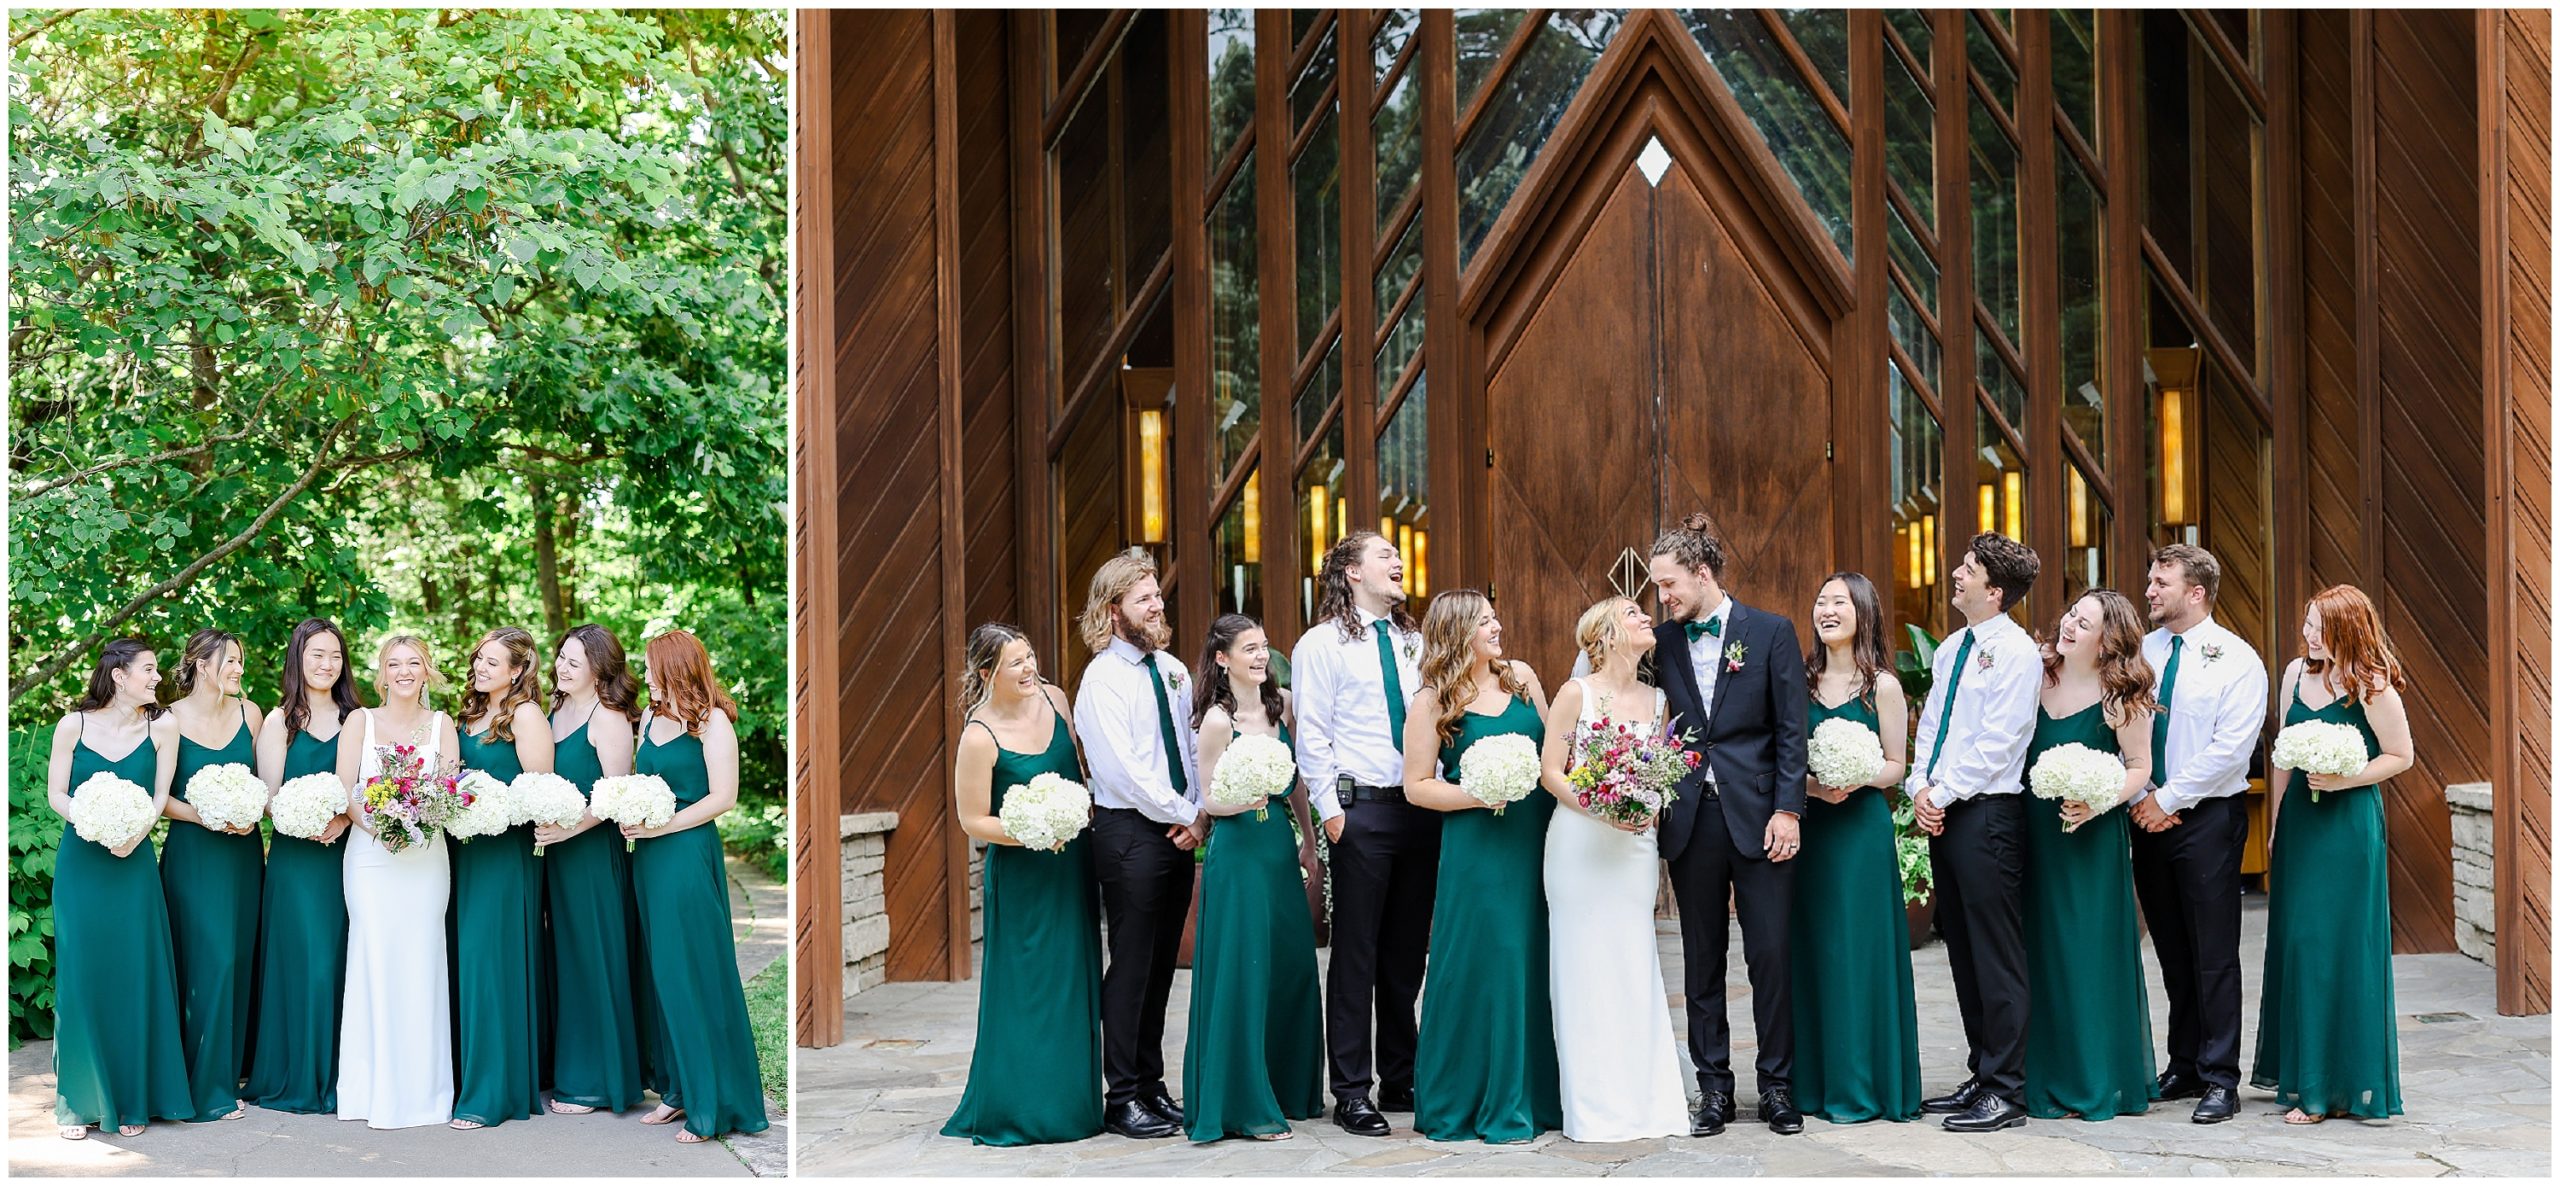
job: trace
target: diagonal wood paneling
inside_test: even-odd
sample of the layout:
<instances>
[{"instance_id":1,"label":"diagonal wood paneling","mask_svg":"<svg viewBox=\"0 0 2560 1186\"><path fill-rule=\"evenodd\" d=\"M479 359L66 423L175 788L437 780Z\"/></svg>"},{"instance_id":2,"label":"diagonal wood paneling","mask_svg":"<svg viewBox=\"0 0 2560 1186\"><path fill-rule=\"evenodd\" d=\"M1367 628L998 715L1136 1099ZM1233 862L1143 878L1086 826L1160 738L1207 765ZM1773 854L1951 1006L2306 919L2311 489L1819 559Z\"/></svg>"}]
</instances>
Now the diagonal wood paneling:
<instances>
[{"instance_id":1,"label":"diagonal wood paneling","mask_svg":"<svg viewBox=\"0 0 2560 1186\"><path fill-rule=\"evenodd\" d=\"M2355 182L2353 152L2353 88L2349 52L2352 19L2345 10L2307 10L2300 14L2302 163L2300 170L2305 402L2304 462L2309 590L2357 580L2364 533L2356 333ZM2290 650L2285 624L2279 626L2279 652Z\"/></svg>"}]
</instances>

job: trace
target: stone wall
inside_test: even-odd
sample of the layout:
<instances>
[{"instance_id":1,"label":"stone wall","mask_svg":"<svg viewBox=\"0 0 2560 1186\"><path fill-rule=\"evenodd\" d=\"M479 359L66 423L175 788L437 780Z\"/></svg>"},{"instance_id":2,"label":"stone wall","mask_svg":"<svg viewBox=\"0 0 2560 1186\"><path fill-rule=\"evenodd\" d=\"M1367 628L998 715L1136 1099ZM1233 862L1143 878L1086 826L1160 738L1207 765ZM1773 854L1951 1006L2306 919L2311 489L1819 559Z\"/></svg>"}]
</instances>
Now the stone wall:
<instances>
[{"instance_id":1,"label":"stone wall","mask_svg":"<svg viewBox=\"0 0 2560 1186\"><path fill-rule=\"evenodd\" d=\"M2444 789L2450 812L2456 947L2462 954L2495 965L2494 824L2491 809L2491 783L2478 782L2449 785Z\"/></svg>"},{"instance_id":2,"label":"stone wall","mask_svg":"<svg viewBox=\"0 0 2560 1186\"><path fill-rule=\"evenodd\" d=\"M890 932L885 900L885 854L887 835L899 822L895 812L869 812L840 816L843 956L848 971L844 990L850 996L885 980L885 964Z\"/></svg>"}]
</instances>

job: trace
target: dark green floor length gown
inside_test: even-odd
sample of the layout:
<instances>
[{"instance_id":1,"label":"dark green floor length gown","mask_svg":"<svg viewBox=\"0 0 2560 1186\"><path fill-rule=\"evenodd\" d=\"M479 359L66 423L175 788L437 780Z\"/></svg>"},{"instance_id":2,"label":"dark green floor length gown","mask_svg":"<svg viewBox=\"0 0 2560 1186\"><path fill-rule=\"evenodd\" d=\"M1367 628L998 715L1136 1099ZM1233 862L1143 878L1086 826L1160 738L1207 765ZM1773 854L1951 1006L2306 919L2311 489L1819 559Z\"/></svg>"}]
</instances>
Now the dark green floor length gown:
<instances>
[{"instance_id":1,"label":"dark green floor length gown","mask_svg":"<svg viewBox=\"0 0 2560 1186\"><path fill-rule=\"evenodd\" d=\"M179 995L169 920L154 842L147 836L125 858L81 837L65 823L53 874L55 1119L59 1125L98 1125L105 1129L191 1118L194 1107L181 1038ZM159 753L147 738L113 762L89 747L85 738L75 745L69 780L73 792L96 773L111 773L152 792Z\"/></svg>"},{"instance_id":2,"label":"dark green floor length gown","mask_svg":"<svg viewBox=\"0 0 2560 1186\"><path fill-rule=\"evenodd\" d=\"M2269 867L2267 938L2261 988L2261 1014L2251 1078L2253 1085L2274 1090L2279 1104L2317 1116L2340 1113L2369 1120L2402 1114L2393 989L2387 863L2381 785L2326 792L2314 803L2305 774L2292 770L2277 821ZM2313 677L2303 676L2285 713L2286 726L2315 720L2352 725L2363 735L2369 755L2382 752L2363 706L2340 700L2314 711L2303 702L2299 685Z\"/></svg>"},{"instance_id":3,"label":"dark green floor length gown","mask_svg":"<svg viewBox=\"0 0 2560 1186\"><path fill-rule=\"evenodd\" d=\"M1795 1040L1793 1087L1798 1108L1838 1125L1880 1119L1903 1121L1918 1115L1921 1095L1915 996L1907 923L1890 805L1881 789L1861 788L1836 805L1807 796L1790 921ZM1812 702L1807 731L1840 717L1878 731L1877 711L1860 698L1839 707Z\"/></svg>"},{"instance_id":4,"label":"dark green floor length gown","mask_svg":"<svg viewBox=\"0 0 2560 1186\"><path fill-rule=\"evenodd\" d=\"M701 1137L760 1132L768 1127L756 1051L738 969L721 842L715 825L706 824L637 842L631 861L643 937L643 954L658 1013L661 1041L653 1051L666 1085L661 1096L668 1105L685 1110L684 1127ZM709 794L710 782L700 737L685 733L662 745L649 738L644 720L635 766L637 773L659 776L671 786L679 810Z\"/></svg>"},{"instance_id":5,"label":"dark green floor length gown","mask_svg":"<svg viewBox=\"0 0 2560 1186\"><path fill-rule=\"evenodd\" d=\"M1421 1016L1415 1079L1415 1130L1432 1139L1518 1143L1562 1126L1562 1104L1549 989L1547 912L1543 873L1546 830L1557 804L1553 796L1535 788L1501 813L1472 809L1449 813L1444 820ZM1499 715L1464 714L1457 737L1439 754L1443 769L1454 782L1465 751L1477 742L1510 733L1541 741L1544 727L1533 703L1516 696Z\"/></svg>"},{"instance_id":6,"label":"dark green floor length gown","mask_svg":"<svg viewBox=\"0 0 2560 1186\"><path fill-rule=\"evenodd\" d=\"M642 1102L645 1082L641 1050L643 1024L634 991L636 935L629 859L616 827L605 822L565 842L546 847L540 856L549 911L553 977L552 1083L557 1100L620 1112ZM588 795L602 772L587 724L581 723L556 742L556 771Z\"/></svg>"},{"instance_id":7,"label":"dark green floor length gown","mask_svg":"<svg viewBox=\"0 0 2560 1186\"><path fill-rule=\"evenodd\" d=\"M265 848L257 832L234 836L182 821L171 822L161 872L175 954L181 1007L180 1024L195 1121L215 1121L238 1110L245 1062L250 1049ZM210 749L180 735L172 796L184 800L187 781L205 767L228 764L254 767L254 742L243 703L241 725L225 745Z\"/></svg>"},{"instance_id":8,"label":"dark green floor length gown","mask_svg":"<svg viewBox=\"0 0 2560 1186\"><path fill-rule=\"evenodd\" d=\"M454 1117L487 1125L534 1116L544 1110L539 1089L543 1036L538 978L542 954L542 868L532 851L532 827L520 824L495 835L447 839L453 873L448 932L454 1019L453 1048L456 1059ZM510 782L523 772L514 742L483 733L459 732L458 755L462 767Z\"/></svg>"},{"instance_id":9,"label":"dark green floor length gown","mask_svg":"<svg viewBox=\"0 0 2560 1186\"><path fill-rule=\"evenodd\" d=\"M982 1145L1011 1146L1076 1141L1101 1133L1103 1108L1100 1008L1101 951L1099 889L1091 864L1088 828L1055 853L993 843L985 850L983 896L984 935L977 1034L965 1094L941 1133ZM1081 782L1073 737L1064 718L1054 714L1052 738L1040 754L1020 753L996 747L990 812L1001 813L1006 792L1045 772Z\"/></svg>"},{"instance_id":10,"label":"dark green floor length gown","mask_svg":"<svg viewBox=\"0 0 2560 1186\"><path fill-rule=\"evenodd\" d=\"M2023 796L2027 821L2022 911L2030 995L2025 1070L2025 1107L2036 1118L2056 1119L2075 1114L2090 1121L2144 1112L2159 1094L2131 862L2128 811L2118 806L2065 833L2058 800ZM2107 723L2102 701L2057 720L2039 708L2025 768L2029 770L2047 750L2075 743L2109 754L2120 754L2115 732Z\"/></svg>"},{"instance_id":11,"label":"dark green floor length gown","mask_svg":"<svg viewBox=\"0 0 2560 1186\"><path fill-rule=\"evenodd\" d=\"M334 1113L348 927L343 878L344 837L331 844L275 833L268 851L259 952L259 987L256 1033L245 1089L247 1098L263 1108L296 1113ZM284 782L312 774L335 775L342 731L322 740L305 730L294 734L288 744L282 775Z\"/></svg>"},{"instance_id":12,"label":"dark green floor length gown","mask_svg":"<svg viewBox=\"0 0 2560 1186\"><path fill-rule=\"evenodd\" d=\"M1325 1050L1313 931L1290 813L1290 797L1284 790L1260 809L1214 819L1203 869L1183 1078L1187 1133L1194 1142L1287 1132L1289 1119L1312 1119L1324 1112ZM1285 725L1278 738L1290 743Z\"/></svg>"}]
</instances>

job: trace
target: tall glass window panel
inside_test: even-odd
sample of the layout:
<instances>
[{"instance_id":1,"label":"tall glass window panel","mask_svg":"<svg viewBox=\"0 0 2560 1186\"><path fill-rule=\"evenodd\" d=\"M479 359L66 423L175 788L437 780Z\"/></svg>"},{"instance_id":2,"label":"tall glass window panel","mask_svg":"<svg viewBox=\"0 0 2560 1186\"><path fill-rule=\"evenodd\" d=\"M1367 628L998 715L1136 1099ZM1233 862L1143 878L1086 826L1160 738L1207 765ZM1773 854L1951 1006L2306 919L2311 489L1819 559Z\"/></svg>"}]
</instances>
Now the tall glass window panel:
<instances>
[{"instance_id":1,"label":"tall glass window panel","mask_svg":"<svg viewBox=\"0 0 2560 1186\"><path fill-rule=\"evenodd\" d=\"M1899 55L1887 52L1883 72L1886 124L1886 163L1889 177L1908 199L1920 218L1933 227L1935 222L1935 194L1934 103Z\"/></svg>"},{"instance_id":2,"label":"tall glass window panel","mask_svg":"<svg viewBox=\"0 0 2560 1186\"><path fill-rule=\"evenodd\" d=\"M1382 84L1419 29L1421 9L1389 9L1379 12L1371 44L1373 80Z\"/></svg>"},{"instance_id":3,"label":"tall glass window panel","mask_svg":"<svg viewBox=\"0 0 2560 1186\"><path fill-rule=\"evenodd\" d=\"M1208 43L1210 140L1212 167L1225 156L1243 132L1251 126L1255 100L1254 13L1250 8L1208 9L1206 17Z\"/></svg>"},{"instance_id":4,"label":"tall glass window panel","mask_svg":"<svg viewBox=\"0 0 2560 1186\"><path fill-rule=\"evenodd\" d=\"M1422 101L1421 71L1410 66L1398 78L1373 120L1375 211L1376 233L1384 235L1407 196L1419 186Z\"/></svg>"},{"instance_id":5,"label":"tall glass window panel","mask_svg":"<svg viewBox=\"0 0 2560 1186\"><path fill-rule=\"evenodd\" d=\"M1263 602L1261 590L1261 544L1263 533L1258 469L1247 475L1237 495L1231 499L1219 518L1212 537L1212 564L1217 584L1215 600L1220 613L1241 613L1263 620Z\"/></svg>"},{"instance_id":6,"label":"tall glass window panel","mask_svg":"<svg viewBox=\"0 0 2560 1186\"><path fill-rule=\"evenodd\" d=\"M2267 379L2266 349L2258 310L2263 307L2264 129L2237 85L2176 13L2145 12L2141 17L2145 224L2195 296L2207 319L2241 355L2262 387Z\"/></svg>"},{"instance_id":7,"label":"tall glass window panel","mask_svg":"<svg viewBox=\"0 0 2560 1186\"><path fill-rule=\"evenodd\" d=\"M2112 586L2108 545L2113 517L2105 502L2076 463L2065 466L2066 549L2061 573L2066 601L2074 601L2091 588Z\"/></svg>"},{"instance_id":8,"label":"tall glass window panel","mask_svg":"<svg viewBox=\"0 0 2560 1186\"><path fill-rule=\"evenodd\" d=\"M1062 81L1071 73L1097 38L1111 15L1107 8L1053 10L1055 55L1052 76L1052 85Z\"/></svg>"},{"instance_id":9,"label":"tall glass window panel","mask_svg":"<svg viewBox=\"0 0 2560 1186\"><path fill-rule=\"evenodd\" d=\"M1328 87L1334 82L1336 41L1334 29L1328 29L1313 54L1292 84L1290 95L1293 128L1302 128L1311 115L1325 102Z\"/></svg>"},{"instance_id":10,"label":"tall glass window panel","mask_svg":"<svg viewBox=\"0 0 2560 1186\"><path fill-rule=\"evenodd\" d=\"M1111 334L1125 297L1112 253L1117 239L1114 229L1111 109L1106 87L1097 85L1088 91L1069 118L1051 154L1055 266L1053 278L1063 397L1090 371Z\"/></svg>"},{"instance_id":11,"label":"tall glass window panel","mask_svg":"<svg viewBox=\"0 0 2560 1186\"><path fill-rule=\"evenodd\" d=\"M1300 471L1296 483L1296 525L1292 535L1299 550L1301 611L1301 621L1314 619L1315 590L1313 575L1321 569L1324 551L1348 533L1347 471L1343 459L1343 432L1341 419L1337 416L1326 431L1321 444Z\"/></svg>"},{"instance_id":12,"label":"tall glass window panel","mask_svg":"<svg viewBox=\"0 0 2560 1186\"><path fill-rule=\"evenodd\" d=\"M1323 360L1295 400L1295 440L1302 443L1312 436L1341 390L1342 356L1341 338L1337 337Z\"/></svg>"},{"instance_id":13,"label":"tall glass window panel","mask_svg":"<svg viewBox=\"0 0 2560 1186\"><path fill-rule=\"evenodd\" d=\"M1376 396L1381 406L1393 395L1395 385L1422 350L1424 342L1426 304L1421 286L1416 285L1414 298L1405 308L1376 352L1375 371Z\"/></svg>"},{"instance_id":14,"label":"tall glass window panel","mask_svg":"<svg viewBox=\"0 0 2560 1186\"><path fill-rule=\"evenodd\" d=\"M1500 93L1467 132L1457 152L1456 169L1460 208L1461 267L1468 260L1490 230L1621 23L1623 14L1609 10L1552 11L1534 33L1518 61L1497 83Z\"/></svg>"},{"instance_id":15,"label":"tall glass window panel","mask_svg":"<svg viewBox=\"0 0 2560 1186\"><path fill-rule=\"evenodd\" d=\"M2101 131L2097 109L2097 19L2094 10L2062 9L2049 13L2049 34L2055 103L2093 152L2098 150Z\"/></svg>"},{"instance_id":16,"label":"tall glass window panel","mask_svg":"<svg viewBox=\"0 0 2560 1186\"><path fill-rule=\"evenodd\" d=\"M1291 9L1291 43L1293 47L1303 43L1307 35L1325 15L1325 9Z\"/></svg>"},{"instance_id":17,"label":"tall glass window panel","mask_svg":"<svg viewBox=\"0 0 2560 1186\"><path fill-rule=\"evenodd\" d=\"M1918 370L1921 381L1934 391L1944 390L1942 348L1938 336L1929 327L1898 286L1889 285L1887 298L1889 317L1895 340Z\"/></svg>"},{"instance_id":18,"label":"tall glass window panel","mask_svg":"<svg viewBox=\"0 0 2560 1186\"><path fill-rule=\"evenodd\" d=\"M1468 108L1514 37L1527 12L1519 9L1457 9L1453 15L1455 55L1456 106L1461 115Z\"/></svg>"},{"instance_id":19,"label":"tall glass window panel","mask_svg":"<svg viewBox=\"0 0 2560 1186\"><path fill-rule=\"evenodd\" d=\"M1997 532L2015 540L2025 541L2028 525L2026 471L2023 461L1990 421L1977 415L1977 448L1975 452L1974 493L1976 530Z\"/></svg>"},{"instance_id":20,"label":"tall glass window panel","mask_svg":"<svg viewBox=\"0 0 2560 1186\"><path fill-rule=\"evenodd\" d=\"M2074 157L2056 142L2060 297L2061 401L2064 422L2103 467L2109 464L2104 395L2103 334L2105 315L2103 292L2105 223L2103 203Z\"/></svg>"},{"instance_id":21,"label":"tall glass window panel","mask_svg":"<svg viewBox=\"0 0 2560 1186\"><path fill-rule=\"evenodd\" d=\"M1259 352L1259 309L1253 163L1249 152L1243 165L1210 214L1207 234L1211 269L1211 363L1213 472L1222 478L1250 444L1259 428L1261 378Z\"/></svg>"},{"instance_id":22,"label":"tall glass window panel","mask_svg":"<svg viewBox=\"0 0 2560 1186\"><path fill-rule=\"evenodd\" d=\"M1850 105L1851 91L1849 69L1848 14L1845 9L1831 8L1821 9L1792 8L1776 10L1781 22L1819 74L1833 97L1846 108Z\"/></svg>"},{"instance_id":23,"label":"tall glass window panel","mask_svg":"<svg viewBox=\"0 0 2560 1186\"><path fill-rule=\"evenodd\" d=\"M1296 253L1296 348L1291 357L1299 358L1316 343L1340 299L1342 230L1338 122L1329 109L1317 118L1314 133L1292 168Z\"/></svg>"},{"instance_id":24,"label":"tall glass window panel","mask_svg":"<svg viewBox=\"0 0 2560 1186\"><path fill-rule=\"evenodd\" d=\"M2015 71L1977 15L1968 16L1965 23L1967 36L1966 53L1970 68L1982 81L2004 111L2013 114L2016 110L2017 77Z\"/></svg>"},{"instance_id":25,"label":"tall glass window panel","mask_svg":"<svg viewBox=\"0 0 2560 1186\"><path fill-rule=\"evenodd\" d=\"M2217 27L2229 41L2245 65L2254 73L2260 69L2257 50L2260 13L2250 9L2211 9L2206 11Z\"/></svg>"},{"instance_id":26,"label":"tall glass window panel","mask_svg":"<svg viewBox=\"0 0 2560 1186\"><path fill-rule=\"evenodd\" d=\"M1721 78L1838 246L1844 259L1854 260L1851 241L1851 155L1849 141L1815 100L1809 83L1796 69L1756 14L1743 10L1684 9L1679 14Z\"/></svg>"},{"instance_id":27,"label":"tall glass window panel","mask_svg":"<svg viewBox=\"0 0 2560 1186\"><path fill-rule=\"evenodd\" d=\"M1894 534L1892 597L1898 623L1917 625L1935 635L1942 632L1942 576L1948 563L1942 534L1944 443L1941 424L1898 367L1888 363L1892 526Z\"/></svg>"},{"instance_id":28,"label":"tall glass window panel","mask_svg":"<svg viewBox=\"0 0 2560 1186\"><path fill-rule=\"evenodd\" d=\"M2023 378L2010 367L1985 330L1977 324L1973 326L1976 344L1975 361L1975 377L1999 414L2013 431L2023 435L2026 430L2026 393Z\"/></svg>"},{"instance_id":29,"label":"tall glass window panel","mask_svg":"<svg viewBox=\"0 0 2560 1186\"><path fill-rule=\"evenodd\" d=\"M1920 9L1890 9L1885 14L1886 22L1918 61L1925 74L1931 67L1934 33L1931 11Z\"/></svg>"},{"instance_id":30,"label":"tall glass window panel","mask_svg":"<svg viewBox=\"0 0 2560 1186\"><path fill-rule=\"evenodd\" d=\"M2019 206L2019 153L1999 124L1978 99L1970 104L1970 199L1975 293L2009 343L2023 355L2028 345L2021 331L2022 285Z\"/></svg>"},{"instance_id":31,"label":"tall glass window panel","mask_svg":"<svg viewBox=\"0 0 2560 1186\"><path fill-rule=\"evenodd\" d=\"M1120 113L1123 174L1119 188L1123 196L1122 237L1126 253L1122 273L1124 305L1134 301L1145 280L1169 252L1172 228L1169 28L1164 12L1150 9L1133 17L1114 62L1122 97Z\"/></svg>"},{"instance_id":32,"label":"tall glass window panel","mask_svg":"<svg viewBox=\"0 0 2560 1186\"><path fill-rule=\"evenodd\" d=\"M2266 655L2278 654L2274 640L2292 629L2291 611L2274 605L2274 502L2271 434L2234 378L2199 343L2194 329L2179 315L2152 276L2145 322L2146 452L2153 497L2149 534L2154 543L2189 542L2210 550L2222 564L2223 576L2216 604L2217 616Z\"/></svg>"},{"instance_id":33,"label":"tall glass window panel","mask_svg":"<svg viewBox=\"0 0 2560 1186\"><path fill-rule=\"evenodd\" d=\"M1380 532L1395 542L1404 559L1407 595L1418 598L1429 596L1429 536L1432 524L1429 512L1429 486L1427 373L1417 376L1412 388L1378 436L1376 455L1378 474Z\"/></svg>"},{"instance_id":34,"label":"tall glass window panel","mask_svg":"<svg viewBox=\"0 0 2560 1186\"><path fill-rule=\"evenodd\" d=\"M1386 254L1379 267L1373 292L1377 313L1382 323L1394 314L1396 302L1418 274L1422 266L1422 220L1418 217L1408 223L1393 249Z\"/></svg>"},{"instance_id":35,"label":"tall glass window panel","mask_svg":"<svg viewBox=\"0 0 2560 1186\"><path fill-rule=\"evenodd\" d=\"M1913 285L1921 302L1933 311L1939 308L1939 269L1934 259L1922 245L1899 210L1888 205L1888 238L1890 255L1895 265Z\"/></svg>"}]
</instances>

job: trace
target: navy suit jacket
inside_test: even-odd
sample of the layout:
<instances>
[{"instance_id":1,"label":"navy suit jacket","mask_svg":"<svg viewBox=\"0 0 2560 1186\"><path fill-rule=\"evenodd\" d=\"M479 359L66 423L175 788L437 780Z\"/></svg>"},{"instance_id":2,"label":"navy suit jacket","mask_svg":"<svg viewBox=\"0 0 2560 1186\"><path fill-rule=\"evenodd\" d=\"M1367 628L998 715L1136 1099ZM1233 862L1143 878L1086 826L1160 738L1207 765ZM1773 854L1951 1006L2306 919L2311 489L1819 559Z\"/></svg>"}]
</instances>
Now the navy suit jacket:
<instances>
[{"instance_id":1,"label":"navy suit jacket","mask_svg":"<svg viewBox=\"0 0 2560 1186\"><path fill-rule=\"evenodd\" d=\"M1785 617L1733 603L1712 671L1716 678L1711 716L1700 711L1701 696L1682 623L1675 620L1657 624L1656 670L1678 733L1693 733L1687 747L1703 755L1701 765L1681 786L1680 795L1661 823L1660 846L1664 858L1676 860L1684 852L1702 810L1720 810L1736 851L1751 859L1765 859L1764 835L1770 818L1776 811L1803 814L1807 773L1808 681L1793 623ZM1706 806L1700 785L1711 768L1717 781L1718 802ZM1736 643L1744 648L1738 669L1724 654Z\"/></svg>"}]
</instances>

